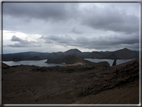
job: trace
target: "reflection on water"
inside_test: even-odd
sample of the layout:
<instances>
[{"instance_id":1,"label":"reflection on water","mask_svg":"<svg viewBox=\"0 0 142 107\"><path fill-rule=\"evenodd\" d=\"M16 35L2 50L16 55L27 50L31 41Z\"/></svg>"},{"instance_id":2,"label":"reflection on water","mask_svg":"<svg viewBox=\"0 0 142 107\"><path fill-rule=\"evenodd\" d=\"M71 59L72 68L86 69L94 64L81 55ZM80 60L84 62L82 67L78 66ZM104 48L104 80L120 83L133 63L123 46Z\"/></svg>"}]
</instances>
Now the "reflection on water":
<instances>
[{"instance_id":1,"label":"reflection on water","mask_svg":"<svg viewBox=\"0 0 142 107\"><path fill-rule=\"evenodd\" d=\"M114 60L110 59L94 59L90 58L86 58L84 59L92 62L95 62L98 63L96 62L107 61L111 67L112 65ZM123 63L128 62L132 60L135 60L133 59L117 59L116 61L116 65L118 65Z\"/></svg>"},{"instance_id":2,"label":"reflection on water","mask_svg":"<svg viewBox=\"0 0 142 107\"><path fill-rule=\"evenodd\" d=\"M46 58L45 60L31 61L16 61L18 62L12 61L3 61L4 63L10 66L17 65L22 65L20 64L24 65L28 65L43 66L47 67L56 66L64 66L66 65L58 64L54 64L44 63L48 60ZM86 58L84 59L92 62L96 62L97 64L97 62L106 61L110 64L111 67L114 60L108 59L98 59ZM117 59L116 62L117 65L130 61L135 59Z\"/></svg>"}]
</instances>

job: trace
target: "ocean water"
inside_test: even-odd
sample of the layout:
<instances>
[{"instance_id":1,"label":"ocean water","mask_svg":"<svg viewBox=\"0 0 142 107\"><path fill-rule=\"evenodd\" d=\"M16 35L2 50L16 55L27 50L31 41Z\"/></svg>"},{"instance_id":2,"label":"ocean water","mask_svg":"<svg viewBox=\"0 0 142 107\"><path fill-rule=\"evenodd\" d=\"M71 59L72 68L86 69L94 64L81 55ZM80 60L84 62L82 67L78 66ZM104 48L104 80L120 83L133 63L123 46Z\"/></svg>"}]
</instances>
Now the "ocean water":
<instances>
[{"instance_id":1,"label":"ocean water","mask_svg":"<svg viewBox=\"0 0 142 107\"><path fill-rule=\"evenodd\" d=\"M64 66L66 65L58 64L54 64L44 63L48 60L46 59L42 60L40 60L34 61L36 60L32 61L4 61L2 62L10 66L18 65L22 65L20 64L25 65L33 65L43 67L43 66L47 67L56 66Z\"/></svg>"},{"instance_id":2,"label":"ocean water","mask_svg":"<svg viewBox=\"0 0 142 107\"><path fill-rule=\"evenodd\" d=\"M43 66L47 67L56 66L66 66L62 64L56 64L52 63L54 64L44 63L48 60L46 59L42 60L32 61L4 61L2 62L10 66L18 65L22 65L20 64L25 65L33 65L43 67ZM86 58L84 59L92 62L96 62L97 64L97 62L106 61L110 64L111 67L112 65L114 60L108 59L98 59ZM117 65L130 61L135 59L119 59L117 60L116 61L116 62Z\"/></svg>"}]
</instances>

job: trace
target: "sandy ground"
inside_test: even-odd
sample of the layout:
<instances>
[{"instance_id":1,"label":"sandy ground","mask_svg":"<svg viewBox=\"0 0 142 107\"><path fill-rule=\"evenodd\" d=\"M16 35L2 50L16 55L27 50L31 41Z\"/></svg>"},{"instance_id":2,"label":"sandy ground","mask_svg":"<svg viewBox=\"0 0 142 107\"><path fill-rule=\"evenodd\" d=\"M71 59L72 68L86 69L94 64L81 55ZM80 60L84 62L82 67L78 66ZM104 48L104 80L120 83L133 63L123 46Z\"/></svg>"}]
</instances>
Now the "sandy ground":
<instances>
[{"instance_id":1,"label":"sandy ground","mask_svg":"<svg viewBox=\"0 0 142 107\"><path fill-rule=\"evenodd\" d=\"M2 72L3 73L2 78L2 103L5 104L138 104L139 102L139 64L138 60L136 60L123 64L111 67L83 67L79 66L73 67L44 67L28 66L20 65L22 66L3 67Z\"/></svg>"}]
</instances>

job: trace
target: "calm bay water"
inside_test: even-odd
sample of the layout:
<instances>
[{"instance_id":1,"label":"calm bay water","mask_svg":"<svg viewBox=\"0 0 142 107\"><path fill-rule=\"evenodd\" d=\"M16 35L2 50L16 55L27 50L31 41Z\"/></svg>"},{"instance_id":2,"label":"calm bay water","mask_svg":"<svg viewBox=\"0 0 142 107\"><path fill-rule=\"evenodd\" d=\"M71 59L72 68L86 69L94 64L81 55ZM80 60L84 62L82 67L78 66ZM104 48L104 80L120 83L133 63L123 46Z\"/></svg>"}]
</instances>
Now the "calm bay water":
<instances>
[{"instance_id":1,"label":"calm bay water","mask_svg":"<svg viewBox=\"0 0 142 107\"><path fill-rule=\"evenodd\" d=\"M66 65L58 64L54 64L44 63L48 60L46 58L45 60L31 61L16 61L18 62L12 61L3 61L4 63L10 66L17 65L22 65L20 64L25 65L29 65L42 66L40 67L44 66L46 67L57 66L64 66ZM111 67L114 60L108 59L98 59L86 58L84 59L92 62L96 62L107 61L110 65ZM115 62L118 64L116 65L121 64L135 59L119 59Z\"/></svg>"},{"instance_id":2,"label":"calm bay water","mask_svg":"<svg viewBox=\"0 0 142 107\"><path fill-rule=\"evenodd\" d=\"M22 65L20 64L25 65L33 65L43 67L43 66L47 67L56 66L65 66L61 64L54 64L44 63L48 60L46 59L44 60L30 61L3 61L4 63L10 66L17 65Z\"/></svg>"}]
</instances>

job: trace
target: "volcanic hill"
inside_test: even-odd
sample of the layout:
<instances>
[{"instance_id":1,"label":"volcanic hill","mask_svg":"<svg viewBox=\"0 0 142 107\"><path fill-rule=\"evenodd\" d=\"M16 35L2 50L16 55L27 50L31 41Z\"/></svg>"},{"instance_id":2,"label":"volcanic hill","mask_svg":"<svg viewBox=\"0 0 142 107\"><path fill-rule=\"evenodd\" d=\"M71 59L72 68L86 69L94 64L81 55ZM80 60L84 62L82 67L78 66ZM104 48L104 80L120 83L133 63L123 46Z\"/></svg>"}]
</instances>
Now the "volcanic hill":
<instances>
[{"instance_id":1,"label":"volcanic hill","mask_svg":"<svg viewBox=\"0 0 142 107\"><path fill-rule=\"evenodd\" d=\"M62 58L61 56L61 58L53 59L49 59L45 62L47 63L51 63L64 64L71 66L80 65L95 66L109 66L109 63L105 61L97 63L88 61L83 59L83 58L79 56L74 54L75 55L68 55Z\"/></svg>"}]
</instances>

